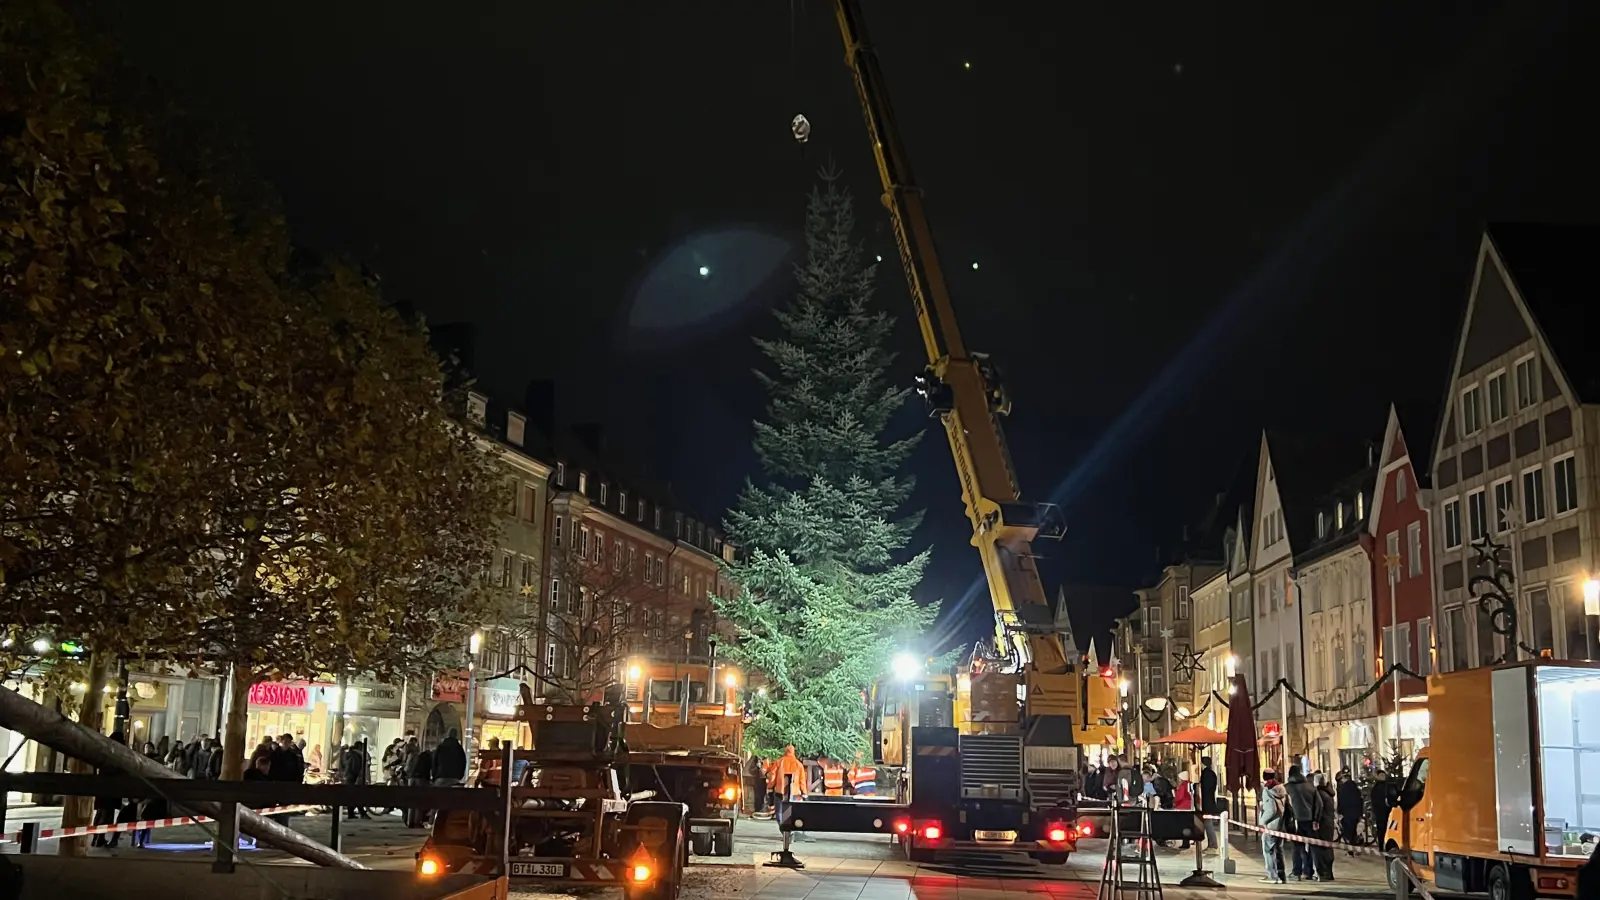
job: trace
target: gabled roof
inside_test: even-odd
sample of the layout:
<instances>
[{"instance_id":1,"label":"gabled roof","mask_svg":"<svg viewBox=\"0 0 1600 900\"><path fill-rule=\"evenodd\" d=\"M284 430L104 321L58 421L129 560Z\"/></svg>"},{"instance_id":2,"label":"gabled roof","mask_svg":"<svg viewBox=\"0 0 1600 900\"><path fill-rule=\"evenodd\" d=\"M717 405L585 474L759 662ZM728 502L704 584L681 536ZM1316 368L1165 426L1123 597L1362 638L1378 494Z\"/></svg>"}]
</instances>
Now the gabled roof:
<instances>
[{"instance_id":1,"label":"gabled roof","mask_svg":"<svg viewBox=\"0 0 1600 900\"><path fill-rule=\"evenodd\" d=\"M1499 223L1490 225L1486 234L1509 274L1514 293L1521 298L1575 394L1582 403L1600 403L1600 343L1595 342L1591 329L1585 327L1598 319L1592 312L1585 321L1585 314L1600 292L1600 270L1593 261L1600 248L1600 225Z\"/></svg>"},{"instance_id":2,"label":"gabled roof","mask_svg":"<svg viewBox=\"0 0 1600 900\"><path fill-rule=\"evenodd\" d=\"M1428 487L1431 482L1431 470L1429 463L1431 444L1425 441L1435 434L1430 408L1414 402L1402 404L1397 402L1391 405L1383 439L1379 446L1376 469L1380 473L1393 462L1403 457L1408 458L1413 479L1419 489ZM1378 531L1383 508L1389 500L1389 491L1375 491L1368 509L1366 527L1369 534L1375 536Z\"/></svg>"},{"instance_id":3,"label":"gabled roof","mask_svg":"<svg viewBox=\"0 0 1600 900\"><path fill-rule=\"evenodd\" d=\"M1287 432L1269 427L1265 434L1268 454L1272 465L1292 555L1298 557L1311 548L1316 539L1315 520L1320 501L1326 498L1329 492L1351 478L1352 472L1363 472L1370 468L1368 442L1346 436L1334 436Z\"/></svg>"},{"instance_id":4,"label":"gabled roof","mask_svg":"<svg viewBox=\"0 0 1600 900\"><path fill-rule=\"evenodd\" d=\"M1312 537L1309 544L1295 550L1294 557L1296 567L1309 564L1358 543L1362 534L1367 531L1368 519L1355 516L1355 498L1359 494L1368 516L1376 504L1373 497L1378 468L1374 465L1348 475L1321 493L1313 502L1312 522ZM1317 534L1316 518L1320 512L1325 530L1321 535ZM1343 527L1339 526L1340 518L1336 512L1341 503L1344 508Z\"/></svg>"}]
</instances>

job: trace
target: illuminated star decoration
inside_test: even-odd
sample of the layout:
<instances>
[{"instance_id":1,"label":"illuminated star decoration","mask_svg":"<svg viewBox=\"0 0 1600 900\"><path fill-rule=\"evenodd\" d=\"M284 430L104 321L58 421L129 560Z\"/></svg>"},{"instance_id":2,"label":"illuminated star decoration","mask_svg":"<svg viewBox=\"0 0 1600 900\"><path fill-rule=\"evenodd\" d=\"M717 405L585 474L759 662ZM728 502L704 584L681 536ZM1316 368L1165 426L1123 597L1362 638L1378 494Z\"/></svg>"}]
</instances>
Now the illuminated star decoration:
<instances>
[{"instance_id":1,"label":"illuminated star decoration","mask_svg":"<svg viewBox=\"0 0 1600 900\"><path fill-rule=\"evenodd\" d=\"M533 596L533 585L529 584L525 584L520 587L520 592L523 597Z\"/></svg>"},{"instance_id":2,"label":"illuminated star decoration","mask_svg":"<svg viewBox=\"0 0 1600 900\"><path fill-rule=\"evenodd\" d=\"M1163 640L1171 639L1175 633L1173 629L1165 628L1158 633Z\"/></svg>"},{"instance_id":3,"label":"illuminated star decoration","mask_svg":"<svg viewBox=\"0 0 1600 900\"><path fill-rule=\"evenodd\" d=\"M1487 570L1500 562L1499 554L1503 547L1495 542L1492 536L1486 533L1476 541L1472 541L1472 546L1477 555L1477 567Z\"/></svg>"},{"instance_id":4,"label":"illuminated star decoration","mask_svg":"<svg viewBox=\"0 0 1600 900\"><path fill-rule=\"evenodd\" d=\"M1187 645L1181 645L1179 649L1174 655L1175 660L1173 671L1176 678L1181 682L1192 683L1197 673L1206 669L1201 663L1201 654L1195 652Z\"/></svg>"}]
</instances>

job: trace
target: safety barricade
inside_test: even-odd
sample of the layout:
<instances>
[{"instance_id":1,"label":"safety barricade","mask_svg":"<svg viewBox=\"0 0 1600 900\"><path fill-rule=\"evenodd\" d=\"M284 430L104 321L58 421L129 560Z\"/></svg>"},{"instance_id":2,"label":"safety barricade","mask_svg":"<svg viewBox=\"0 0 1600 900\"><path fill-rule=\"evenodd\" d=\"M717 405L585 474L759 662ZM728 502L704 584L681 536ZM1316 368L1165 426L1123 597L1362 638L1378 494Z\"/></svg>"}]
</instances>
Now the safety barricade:
<instances>
[{"instance_id":1,"label":"safety barricade","mask_svg":"<svg viewBox=\"0 0 1600 900\"><path fill-rule=\"evenodd\" d=\"M1261 834L1275 836L1285 840L1344 851L1352 855L1368 855L1383 856L1387 855L1379 848L1373 846L1348 844L1343 842L1330 841L1298 834L1271 829L1229 818L1228 823L1230 827L1241 828ZM1205 815L1206 820L1221 821L1222 817L1218 815Z\"/></svg>"},{"instance_id":2,"label":"safety barricade","mask_svg":"<svg viewBox=\"0 0 1600 900\"><path fill-rule=\"evenodd\" d=\"M83 826L39 830L35 836L36 841L126 832L214 822L214 818L203 816L173 817L116 824ZM294 805L254 810L260 815L294 814L318 810L318 805ZM0 843L17 843L22 839L22 832L0 835Z\"/></svg>"}]
</instances>

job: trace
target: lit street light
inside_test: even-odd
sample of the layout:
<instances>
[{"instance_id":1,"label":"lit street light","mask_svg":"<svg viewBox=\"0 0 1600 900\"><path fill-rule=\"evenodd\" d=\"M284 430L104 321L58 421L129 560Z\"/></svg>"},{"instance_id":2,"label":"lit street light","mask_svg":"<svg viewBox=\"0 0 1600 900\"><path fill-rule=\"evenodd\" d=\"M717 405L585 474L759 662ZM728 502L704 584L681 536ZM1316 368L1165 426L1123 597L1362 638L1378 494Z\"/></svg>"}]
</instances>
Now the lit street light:
<instances>
[{"instance_id":1,"label":"lit street light","mask_svg":"<svg viewBox=\"0 0 1600 900\"><path fill-rule=\"evenodd\" d=\"M923 663L916 657L909 653L903 653L896 657L893 663L893 670L895 675L899 680L908 681L916 677L922 673L924 668Z\"/></svg>"},{"instance_id":2,"label":"lit street light","mask_svg":"<svg viewBox=\"0 0 1600 900\"><path fill-rule=\"evenodd\" d=\"M1225 661L1225 674L1230 681L1236 676L1239 659L1237 655L1230 654Z\"/></svg>"},{"instance_id":3,"label":"lit street light","mask_svg":"<svg viewBox=\"0 0 1600 900\"><path fill-rule=\"evenodd\" d=\"M1585 614L1591 616L1600 616L1600 580L1590 578L1583 582L1582 588L1585 610Z\"/></svg>"},{"instance_id":4,"label":"lit street light","mask_svg":"<svg viewBox=\"0 0 1600 900\"><path fill-rule=\"evenodd\" d=\"M43 654L49 651L51 644L47 639L41 638L35 640L32 645L34 652L38 654Z\"/></svg>"},{"instance_id":5,"label":"lit street light","mask_svg":"<svg viewBox=\"0 0 1600 900\"><path fill-rule=\"evenodd\" d=\"M482 645L482 634L475 630L469 637L467 667L469 675L469 681L466 705L466 718L464 747L468 756L468 770L474 754L473 735L473 728L475 713L476 675L476 658Z\"/></svg>"},{"instance_id":6,"label":"lit street light","mask_svg":"<svg viewBox=\"0 0 1600 900\"><path fill-rule=\"evenodd\" d=\"M1124 698L1128 697L1129 695L1131 685L1128 679L1122 679L1119 683L1120 696Z\"/></svg>"}]
</instances>

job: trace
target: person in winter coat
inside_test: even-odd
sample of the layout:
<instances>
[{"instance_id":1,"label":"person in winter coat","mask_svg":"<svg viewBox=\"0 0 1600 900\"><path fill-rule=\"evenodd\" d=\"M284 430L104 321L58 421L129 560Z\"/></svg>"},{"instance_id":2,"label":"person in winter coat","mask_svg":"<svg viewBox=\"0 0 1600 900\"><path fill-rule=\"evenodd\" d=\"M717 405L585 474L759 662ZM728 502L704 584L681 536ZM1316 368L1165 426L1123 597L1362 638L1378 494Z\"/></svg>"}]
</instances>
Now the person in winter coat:
<instances>
[{"instance_id":1,"label":"person in winter coat","mask_svg":"<svg viewBox=\"0 0 1600 900\"><path fill-rule=\"evenodd\" d=\"M1218 800L1218 777L1213 767L1212 757L1206 756L1201 758L1202 770L1199 781L1199 799L1201 812L1207 816L1221 815L1224 805ZM1206 819L1204 824L1206 836L1207 849L1216 850L1220 845L1220 823L1211 819Z\"/></svg>"},{"instance_id":2,"label":"person in winter coat","mask_svg":"<svg viewBox=\"0 0 1600 900\"><path fill-rule=\"evenodd\" d=\"M1347 770L1342 770L1337 774L1336 805L1340 829L1340 839L1351 845L1358 843L1358 828L1363 812L1363 802L1360 787Z\"/></svg>"},{"instance_id":3,"label":"person in winter coat","mask_svg":"<svg viewBox=\"0 0 1600 900\"><path fill-rule=\"evenodd\" d=\"M1314 775L1313 783L1320 800L1317 832L1316 837L1321 840L1332 841L1336 826L1336 799L1332 787L1324 773L1319 772ZM1334 851L1332 847L1318 846L1313 848L1313 857L1316 869L1316 877L1319 882L1328 882L1333 880Z\"/></svg>"},{"instance_id":4,"label":"person in winter coat","mask_svg":"<svg viewBox=\"0 0 1600 900\"><path fill-rule=\"evenodd\" d=\"M1195 785L1191 782L1188 770L1185 768L1177 773L1178 781L1173 799L1173 810L1193 812L1195 808ZM1186 850L1190 848L1191 842L1186 836L1179 849Z\"/></svg>"},{"instance_id":5,"label":"person in winter coat","mask_svg":"<svg viewBox=\"0 0 1600 900\"><path fill-rule=\"evenodd\" d=\"M1319 830L1321 797L1313 785L1305 779L1299 765L1290 765L1285 786L1290 805L1291 826L1281 830L1291 833L1314 838L1320 837ZM1296 841L1293 847L1293 876L1297 879L1314 878L1316 874L1310 845Z\"/></svg>"},{"instance_id":6,"label":"person in winter coat","mask_svg":"<svg viewBox=\"0 0 1600 900\"><path fill-rule=\"evenodd\" d=\"M455 729L450 729L447 736L433 751L432 777L436 786L452 786L460 784L466 777L468 765L466 753L460 741L459 732Z\"/></svg>"},{"instance_id":7,"label":"person in winter coat","mask_svg":"<svg viewBox=\"0 0 1600 900\"><path fill-rule=\"evenodd\" d=\"M110 825L116 823L118 812L122 807L122 798L98 796L93 799L93 814L92 825ZM91 845L117 847L120 833L96 834L91 838ZM101 767L97 773L103 776L120 776L124 774L118 767ZM125 739L121 731L111 733L110 740L120 744L125 744Z\"/></svg>"},{"instance_id":8,"label":"person in winter coat","mask_svg":"<svg viewBox=\"0 0 1600 900\"><path fill-rule=\"evenodd\" d=\"M1262 792L1258 808L1258 825L1264 829L1285 832L1289 815L1287 810L1288 798L1284 787L1277 782L1275 773L1269 770L1263 773ZM1262 883L1286 884L1282 851L1283 839L1275 834L1262 834L1262 846L1267 876L1261 879Z\"/></svg>"},{"instance_id":9,"label":"person in winter coat","mask_svg":"<svg viewBox=\"0 0 1600 900\"><path fill-rule=\"evenodd\" d=\"M422 748L413 740L408 746L407 776L409 784L415 787L428 786L432 784L433 755L431 751ZM408 827L423 827L429 811L419 808L413 808L406 811L405 820Z\"/></svg>"}]
</instances>

